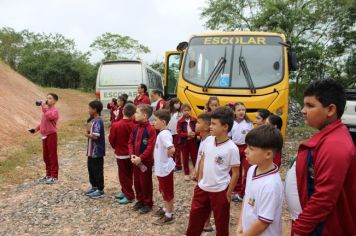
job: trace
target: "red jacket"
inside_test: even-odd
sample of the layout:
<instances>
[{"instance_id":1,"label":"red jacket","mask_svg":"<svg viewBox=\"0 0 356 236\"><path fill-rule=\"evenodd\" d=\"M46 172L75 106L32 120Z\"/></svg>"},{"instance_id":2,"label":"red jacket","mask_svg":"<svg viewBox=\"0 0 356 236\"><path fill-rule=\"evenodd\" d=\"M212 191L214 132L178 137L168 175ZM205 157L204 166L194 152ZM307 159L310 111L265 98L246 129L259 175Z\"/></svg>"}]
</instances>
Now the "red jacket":
<instances>
[{"instance_id":1,"label":"red jacket","mask_svg":"<svg viewBox=\"0 0 356 236\"><path fill-rule=\"evenodd\" d=\"M188 137L188 133L187 124L186 118L183 116L177 123L177 132L180 139L180 144L183 144ZM190 121L189 124L192 131L193 132L195 132L195 129L197 121L198 120L191 116L189 117ZM196 138L197 134L196 135L194 138Z\"/></svg>"},{"instance_id":2,"label":"red jacket","mask_svg":"<svg viewBox=\"0 0 356 236\"><path fill-rule=\"evenodd\" d=\"M129 155L129 151L128 144L130 136L132 131L135 126L133 120L129 119L123 119L117 122L114 122L110 130L109 139L109 141L112 147L115 151L115 154L119 156L124 156Z\"/></svg>"},{"instance_id":3,"label":"red jacket","mask_svg":"<svg viewBox=\"0 0 356 236\"><path fill-rule=\"evenodd\" d=\"M157 110L164 109L166 105L166 102L163 98L161 99L157 102L156 109L154 110Z\"/></svg>"},{"instance_id":4,"label":"red jacket","mask_svg":"<svg viewBox=\"0 0 356 236\"><path fill-rule=\"evenodd\" d=\"M133 154L140 157L143 162L147 161L148 162L152 162L153 160L153 153L155 145L156 139L156 131L152 125L147 121L145 122L136 124L136 125L131 133L129 141L129 155L133 155Z\"/></svg>"},{"instance_id":5,"label":"red jacket","mask_svg":"<svg viewBox=\"0 0 356 236\"><path fill-rule=\"evenodd\" d=\"M138 94L135 98L134 101L134 105L137 105L135 106L142 104L149 104L150 106L150 100L149 98L145 93L141 98Z\"/></svg>"},{"instance_id":6,"label":"red jacket","mask_svg":"<svg viewBox=\"0 0 356 236\"><path fill-rule=\"evenodd\" d=\"M46 105L42 104L42 116L40 124L36 127L36 130L40 132L42 136L47 136L54 133L57 133L57 129L56 125L59 118L58 110L53 106L54 107L47 107Z\"/></svg>"},{"instance_id":7,"label":"red jacket","mask_svg":"<svg viewBox=\"0 0 356 236\"><path fill-rule=\"evenodd\" d=\"M117 122L121 120L122 118L123 120L123 108L124 108L123 106L119 106L116 110L118 113L117 118L114 114L114 118L113 122Z\"/></svg>"},{"instance_id":8,"label":"red jacket","mask_svg":"<svg viewBox=\"0 0 356 236\"><path fill-rule=\"evenodd\" d=\"M107 105L107 109L110 109L110 121L114 121L115 117L114 112L115 111L118 109L118 106L113 104L108 103Z\"/></svg>"},{"instance_id":9,"label":"red jacket","mask_svg":"<svg viewBox=\"0 0 356 236\"><path fill-rule=\"evenodd\" d=\"M304 143L300 145L296 165L297 185L302 211L297 220L293 223L292 232L302 235L309 235L319 223L323 223L322 231L322 235L339 236L356 235L356 153L354 144L346 127L342 124L339 119L327 126ZM307 175L307 162L308 150L311 150L314 167L314 193L308 198Z\"/></svg>"}]
</instances>

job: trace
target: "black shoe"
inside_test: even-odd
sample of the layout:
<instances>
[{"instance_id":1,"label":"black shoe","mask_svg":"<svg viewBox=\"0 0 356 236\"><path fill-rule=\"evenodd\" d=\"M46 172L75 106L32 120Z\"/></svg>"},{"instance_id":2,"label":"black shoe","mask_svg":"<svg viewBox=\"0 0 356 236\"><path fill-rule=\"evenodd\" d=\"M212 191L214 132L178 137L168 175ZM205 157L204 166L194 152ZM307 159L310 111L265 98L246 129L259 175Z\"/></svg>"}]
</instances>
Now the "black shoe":
<instances>
[{"instance_id":1,"label":"black shoe","mask_svg":"<svg viewBox=\"0 0 356 236\"><path fill-rule=\"evenodd\" d=\"M137 211L144 207L144 204L141 202L136 202L134 206L133 205L133 210L136 211Z\"/></svg>"},{"instance_id":2,"label":"black shoe","mask_svg":"<svg viewBox=\"0 0 356 236\"><path fill-rule=\"evenodd\" d=\"M139 211L140 214L145 214L151 211L152 209L152 208L147 206L143 206Z\"/></svg>"}]
</instances>

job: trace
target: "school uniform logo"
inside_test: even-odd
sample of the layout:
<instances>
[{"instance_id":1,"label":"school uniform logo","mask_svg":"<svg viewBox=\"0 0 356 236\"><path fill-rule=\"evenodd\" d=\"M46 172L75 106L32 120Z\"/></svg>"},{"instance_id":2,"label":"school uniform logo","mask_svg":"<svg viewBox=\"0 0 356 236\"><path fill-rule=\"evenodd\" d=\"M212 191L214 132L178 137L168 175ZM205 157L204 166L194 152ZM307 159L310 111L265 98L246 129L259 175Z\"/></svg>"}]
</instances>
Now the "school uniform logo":
<instances>
[{"instance_id":1,"label":"school uniform logo","mask_svg":"<svg viewBox=\"0 0 356 236\"><path fill-rule=\"evenodd\" d=\"M255 203L255 199L253 198L249 198L248 203L250 206L254 207Z\"/></svg>"},{"instance_id":2,"label":"school uniform logo","mask_svg":"<svg viewBox=\"0 0 356 236\"><path fill-rule=\"evenodd\" d=\"M220 165L224 163L224 161L223 157L219 156L218 155L215 159L216 163Z\"/></svg>"},{"instance_id":3,"label":"school uniform logo","mask_svg":"<svg viewBox=\"0 0 356 236\"><path fill-rule=\"evenodd\" d=\"M148 139L146 138L145 137L142 141L144 145L147 145L148 143Z\"/></svg>"},{"instance_id":4,"label":"school uniform logo","mask_svg":"<svg viewBox=\"0 0 356 236\"><path fill-rule=\"evenodd\" d=\"M247 130L242 130L242 132L240 132L244 135L247 134Z\"/></svg>"}]
</instances>

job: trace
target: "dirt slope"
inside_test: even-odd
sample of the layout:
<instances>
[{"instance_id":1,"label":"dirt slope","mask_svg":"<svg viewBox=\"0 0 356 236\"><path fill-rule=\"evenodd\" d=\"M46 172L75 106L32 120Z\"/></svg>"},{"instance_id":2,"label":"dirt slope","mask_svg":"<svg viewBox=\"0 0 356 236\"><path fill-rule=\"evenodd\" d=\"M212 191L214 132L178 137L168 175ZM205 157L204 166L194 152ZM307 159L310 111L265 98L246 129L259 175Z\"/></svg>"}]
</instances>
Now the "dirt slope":
<instances>
[{"instance_id":1,"label":"dirt slope","mask_svg":"<svg viewBox=\"0 0 356 236\"><path fill-rule=\"evenodd\" d=\"M40 118L40 113L35 109L34 101L39 98L43 97L43 93L39 90L37 86L25 78L14 71L7 65L0 63L0 141L0 149L12 143L20 137L24 135L24 131L36 123Z\"/></svg>"}]
</instances>

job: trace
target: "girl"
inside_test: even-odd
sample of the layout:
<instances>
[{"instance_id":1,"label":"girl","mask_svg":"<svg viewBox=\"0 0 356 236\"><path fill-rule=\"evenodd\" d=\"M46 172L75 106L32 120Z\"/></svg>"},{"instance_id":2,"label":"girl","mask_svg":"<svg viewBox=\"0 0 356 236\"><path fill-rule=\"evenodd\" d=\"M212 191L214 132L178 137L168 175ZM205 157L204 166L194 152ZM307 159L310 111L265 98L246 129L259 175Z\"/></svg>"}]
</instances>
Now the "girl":
<instances>
[{"instance_id":1,"label":"girl","mask_svg":"<svg viewBox=\"0 0 356 236\"><path fill-rule=\"evenodd\" d=\"M128 96L127 94L123 94L118 97L118 105L117 103L118 107L117 109L114 113L115 117L114 121L116 122L122 119L123 117L123 109L127 102Z\"/></svg>"},{"instance_id":2,"label":"girl","mask_svg":"<svg viewBox=\"0 0 356 236\"><path fill-rule=\"evenodd\" d=\"M245 152L246 146L245 142L245 138L248 132L253 129L253 125L251 121L248 117L246 113L246 109L245 105L241 102L236 102L234 106L235 119L233 127L231 131L231 137L233 142L238 146L241 163L239 172L239 179L235 189L235 192L232 197L232 201L242 201L244 195L245 189L247 172L250 166L246 159Z\"/></svg>"},{"instance_id":3,"label":"girl","mask_svg":"<svg viewBox=\"0 0 356 236\"><path fill-rule=\"evenodd\" d=\"M179 173L182 169L181 156L181 152L179 143L179 139L177 131L177 126L178 120L182 117L181 108L181 103L179 99L178 98L174 98L169 101L169 108L171 116L170 122L168 124L168 128L171 132L173 137L173 143L175 148L175 152L174 157L176 164L175 171Z\"/></svg>"},{"instance_id":4,"label":"girl","mask_svg":"<svg viewBox=\"0 0 356 236\"><path fill-rule=\"evenodd\" d=\"M111 102L107 104L107 109L110 109L110 119L111 123L114 122L115 118L115 113L118 108L117 100L116 98L112 98L112 101Z\"/></svg>"},{"instance_id":5,"label":"girl","mask_svg":"<svg viewBox=\"0 0 356 236\"><path fill-rule=\"evenodd\" d=\"M220 103L218 97L214 96L210 96L208 101L207 104L207 111L210 112L214 111L214 110L220 106Z\"/></svg>"},{"instance_id":6,"label":"girl","mask_svg":"<svg viewBox=\"0 0 356 236\"><path fill-rule=\"evenodd\" d=\"M148 96L147 90L147 86L144 84L140 84L137 90L138 94L135 98L134 101L134 105L145 104L149 104L150 106L150 100Z\"/></svg>"},{"instance_id":7,"label":"girl","mask_svg":"<svg viewBox=\"0 0 356 236\"><path fill-rule=\"evenodd\" d=\"M267 124L271 125L280 130L281 130L283 123L282 119L279 116L272 114L267 118L266 123ZM281 160L282 154L281 152L277 152L274 158L274 162L279 168L281 165Z\"/></svg>"},{"instance_id":8,"label":"girl","mask_svg":"<svg viewBox=\"0 0 356 236\"><path fill-rule=\"evenodd\" d=\"M261 109L256 112L256 117L255 124L258 126L260 126L266 123L266 119L268 118L271 113L266 109Z\"/></svg>"}]
</instances>

